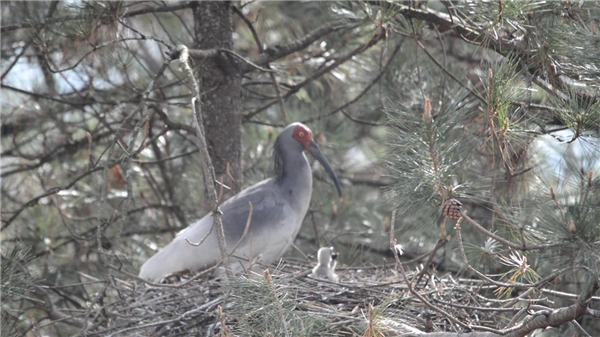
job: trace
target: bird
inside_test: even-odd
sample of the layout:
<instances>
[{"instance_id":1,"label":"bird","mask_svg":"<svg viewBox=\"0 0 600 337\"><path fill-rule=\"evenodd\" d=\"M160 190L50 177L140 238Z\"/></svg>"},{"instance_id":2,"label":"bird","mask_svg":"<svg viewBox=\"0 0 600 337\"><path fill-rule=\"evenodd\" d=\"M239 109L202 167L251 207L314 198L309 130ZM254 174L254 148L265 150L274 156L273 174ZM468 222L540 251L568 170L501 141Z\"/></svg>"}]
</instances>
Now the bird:
<instances>
[{"instance_id":1,"label":"bird","mask_svg":"<svg viewBox=\"0 0 600 337\"><path fill-rule=\"evenodd\" d=\"M235 272L240 272L256 263L267 265L279 259L292 244L300 229L304 218L308 210L312 193L312 171L304 152L308 152L320 163L335 185L340 201L343 201L341 186L335 173L318 147L313 140L312 131L302 123L293 123L284 128L277 138L273 146L273 158L276 175L247 188L221 204L223 230L229 253L239 240L239 245L230 258L230 268ZM162 280L165 276L183 271L198 272L212 267L222 260L216 230L212 230L213 224L211 212L177 234L173 240L144 263L141 267L139 275L143 279L156 282ZM250 219L247 235L243 236L248 219ZM203 242L197 246L189 243Z\"/></svg>"},{"instance_id":2,"label":"bird","mask_svg":"<svg viewBox=\"0 0 600 337\"><path fill-rule=\"evenodd\" d=\"M335 272L335 268L337 265L337 260L338 254L334 252L334 247L323 247L318 250L317 256L318 264L313 269L311 274L308 276L315 278L327 278L331 281L338 282L339 278Z\"/></svg>"}]
</instances>

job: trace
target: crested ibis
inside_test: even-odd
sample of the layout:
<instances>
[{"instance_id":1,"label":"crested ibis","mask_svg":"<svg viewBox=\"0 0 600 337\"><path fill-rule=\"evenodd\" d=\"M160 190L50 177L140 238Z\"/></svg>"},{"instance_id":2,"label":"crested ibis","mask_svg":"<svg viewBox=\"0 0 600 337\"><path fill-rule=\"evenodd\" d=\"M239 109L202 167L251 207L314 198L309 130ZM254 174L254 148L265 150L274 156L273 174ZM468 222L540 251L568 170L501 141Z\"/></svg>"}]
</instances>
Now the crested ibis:
<instances>
[{"instance_id":1,"label":"crested ibis","mask_svg":"<svg viewBox=\"0 0 600 337\"><path fill-rule=\"evenodd\" d=\"M318 250L317 256L318 262L317 266L314 267L310 276L314 278L327 278L331 281L338 282L339 278L335 272L335 268L337 264L337 258L338 254L334 252L333 247L323 247Z\"/></svg>"},{"instance_id":2,"label":"crested ibis","mask_svg":"<svg viewBox=\"0 0 600 337\"><path fill-rule=\"evenodd\" d=\"M304 152L310 153L323 167L333 181L341 200L342 196L341 187L337 177L325 158L313 140L311 129L300 123L294 123L287 126L276 139L273 150L276 176L258 183L242 191L221 205L223 228L228 249L231 250L239 241L241 242L230 259L231 268L238 271L255 261L266 266L279 259L293 242L298 233L310 203L312 191L312 172ZM205 216L182 231L166 246L143 264L139 276L150 281L158 281L168 275L186 270L193 272L208 269L222 260L216 230L212 230L213 222L210 213ZM252 213L246 237L244 233L252 206ZM195 243L202 242L199 246L192 245L188 241Z\"/></svg>"}]
</instances>

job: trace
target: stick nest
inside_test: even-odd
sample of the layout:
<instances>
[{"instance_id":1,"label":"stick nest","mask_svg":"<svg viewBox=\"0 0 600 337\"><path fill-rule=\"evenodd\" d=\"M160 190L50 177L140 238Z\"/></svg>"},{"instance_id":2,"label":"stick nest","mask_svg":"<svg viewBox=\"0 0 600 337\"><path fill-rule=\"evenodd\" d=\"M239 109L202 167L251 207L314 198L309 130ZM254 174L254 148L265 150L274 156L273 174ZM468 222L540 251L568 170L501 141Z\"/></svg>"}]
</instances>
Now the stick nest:
<instances>
[{"instance_id":1,"label":"stick nest","mask_svg":"<svg viewBox=\"0 0 600 337\"><path fill-rule=\"evenodd\" d=\"M465 331L465 329L448 320L437 308L470 325L498 328L503 305L511 300L494 300L490 290L475 280L454 279L451 275L425 278L413 288L429 301L429 306L412 294L403 278L389 267L339 268L340 282L334 283L327 280L307 277L311 266L286 260L273 270L267 278L262 275L240 276L228 282L222 279L199 279L181 286L174 284L161 287L113 278L103 288L103 301L90 303L85 313L85 335L90 336L210 336L214 335L229 336L340 336L395 336L407 333L417 334L421 331ZM412 272L408 277L414 281Z\"/></svg>"}]
</instances>

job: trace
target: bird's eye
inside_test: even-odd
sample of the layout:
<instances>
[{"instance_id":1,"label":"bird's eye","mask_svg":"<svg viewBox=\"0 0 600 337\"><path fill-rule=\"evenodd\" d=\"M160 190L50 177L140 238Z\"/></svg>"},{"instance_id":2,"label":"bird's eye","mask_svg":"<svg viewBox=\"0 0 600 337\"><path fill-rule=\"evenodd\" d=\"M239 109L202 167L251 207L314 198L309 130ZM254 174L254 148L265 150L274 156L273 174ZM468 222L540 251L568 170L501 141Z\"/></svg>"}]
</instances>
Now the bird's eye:
<instances>
[{"instance_id":1,"label":"bird's eye","mask_svg":"<svg viewBox=\"0 0 600 337\"><path fill-rule=\"evenodd\" d=\"M299 134L300 137L304 137L304 132L300 131Z\"/></svg>"}]
</instances>

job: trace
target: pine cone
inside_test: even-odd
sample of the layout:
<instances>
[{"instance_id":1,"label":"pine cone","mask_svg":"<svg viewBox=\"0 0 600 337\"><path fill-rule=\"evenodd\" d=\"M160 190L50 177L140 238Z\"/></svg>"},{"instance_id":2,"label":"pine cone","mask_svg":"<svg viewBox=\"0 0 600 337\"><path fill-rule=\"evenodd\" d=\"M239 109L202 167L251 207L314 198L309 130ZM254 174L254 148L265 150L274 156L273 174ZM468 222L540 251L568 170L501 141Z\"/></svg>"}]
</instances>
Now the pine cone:
<instances>
[{"instance_id":1,"label":"pine cone","mask_svg":"<svg viewBox=\"0 0 600 337\"><path fill-rule=\"evenodd\" d=\"M462 203L456 199L452 198L451 199L447 199L445 203L443 208L442 213L445 217L453 220L457 220L461 218L461 211Z\"/></svg>"}]
</instances>

